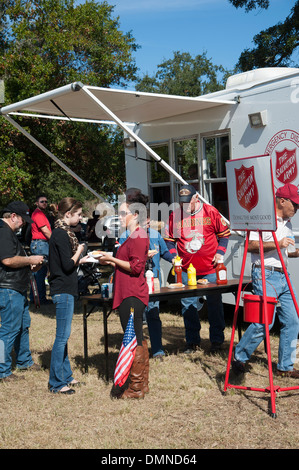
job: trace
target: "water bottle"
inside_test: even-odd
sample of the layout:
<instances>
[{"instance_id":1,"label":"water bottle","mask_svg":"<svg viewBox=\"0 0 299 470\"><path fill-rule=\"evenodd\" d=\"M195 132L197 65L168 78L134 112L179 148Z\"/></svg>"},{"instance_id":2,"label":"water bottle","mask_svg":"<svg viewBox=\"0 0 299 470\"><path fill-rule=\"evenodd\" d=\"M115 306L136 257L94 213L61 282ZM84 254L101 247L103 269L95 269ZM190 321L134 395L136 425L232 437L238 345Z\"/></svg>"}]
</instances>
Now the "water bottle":
<instances>
[{"instance_id":1,"label":"water bottle","mask_svg":"<svg viewBox=\"0 0 299 470\"><path fill-rule=\"evenodd\" d=\"M145 274L147 285L148 285L149 293L153 293L154 291L154 274L152 270L152 267L151 260L149 260L148 268Z\"/></svg>"},{"instance_id":2,"label":"water bottle","mask_svg":"<svg viewBox=\"0 0 299 470\"><path fill-rule=\"evenodd\" d=\"M292 253L296 251L296 249L295 245L289 244L287 248L287 252L290 253ZM289 238L293 240L295 244L295 238L291 231L290 234L287 235L287 238Z\"/></svg>"}]
</instances>

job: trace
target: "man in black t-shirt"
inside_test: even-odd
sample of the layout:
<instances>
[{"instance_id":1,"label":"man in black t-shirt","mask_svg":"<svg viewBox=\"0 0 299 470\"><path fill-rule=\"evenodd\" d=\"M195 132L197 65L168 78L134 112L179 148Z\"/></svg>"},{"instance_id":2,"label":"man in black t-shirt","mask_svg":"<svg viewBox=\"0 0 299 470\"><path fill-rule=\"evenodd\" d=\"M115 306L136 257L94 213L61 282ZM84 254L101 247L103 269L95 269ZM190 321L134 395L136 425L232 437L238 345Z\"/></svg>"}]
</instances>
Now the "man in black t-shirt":
<instances>
[{"instance_id":1,"label":"man in black t-shirt","mask_svg":"<svg viewBox=\"0 0 299 470\"><path fill-rule=\"evenodd\" d=\"M11 354L13 348L15 349L16 357L16 368L24 370L34 366L29 346L29 328L31 322L27 297L27 289L29 285L30 275L30 271L37 271L42 266L43 256L38 255L26 256L24 249L17 237L16 233L22 226L25 222L30 223L32 222L29 216L29 209L27 205L21 201L13 201L6 206L2 211L2 219L0 219L0 317L1 321L0 336L0 381L10 381L19 377L11 372L12 359Z\"/></svg>"}]
</instances>

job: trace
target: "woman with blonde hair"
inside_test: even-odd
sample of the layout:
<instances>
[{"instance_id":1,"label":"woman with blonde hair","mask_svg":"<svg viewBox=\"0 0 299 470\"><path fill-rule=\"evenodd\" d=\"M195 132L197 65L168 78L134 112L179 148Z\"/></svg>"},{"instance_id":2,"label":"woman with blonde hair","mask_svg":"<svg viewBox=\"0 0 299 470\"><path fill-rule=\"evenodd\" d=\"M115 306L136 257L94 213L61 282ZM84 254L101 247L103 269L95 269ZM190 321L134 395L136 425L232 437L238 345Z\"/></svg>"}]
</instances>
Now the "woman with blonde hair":
<instances>
[{"instance_id":1,"label":"woman with blonde hair","mask_svg":"<svg viewBox=\"0 0 299 470\"><path fill-rule=\"evenodd\" d=\"M56 336L52 351L51 358L49 385L50 391L54 393L71 394L75 392L72 386L80 384L73 378L67 349L67 344L71 331L71 326L74 309L74 304L75 300L78 295L78 287L77 266L85 261L81 256L85 248L85 244L79 244L78 240L71 228L79 223L82 218L82 203L71 197L66 197L59 202L57 217L49 244L49 268L50 274L49 278L50 292L53 302L56 307Z\"/></svg>"}]
</instances>

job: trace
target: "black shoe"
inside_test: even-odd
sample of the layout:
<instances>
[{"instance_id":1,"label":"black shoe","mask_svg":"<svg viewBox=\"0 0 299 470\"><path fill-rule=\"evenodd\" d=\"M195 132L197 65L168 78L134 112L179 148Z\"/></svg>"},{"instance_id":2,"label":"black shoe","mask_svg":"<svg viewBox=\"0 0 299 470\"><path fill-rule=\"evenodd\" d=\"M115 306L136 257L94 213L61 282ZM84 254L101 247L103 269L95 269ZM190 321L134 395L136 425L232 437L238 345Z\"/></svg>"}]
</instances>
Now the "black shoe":
<instances>
[{"instance_id":1,"label":"black shoe","mask_svg":"<svg viewBox=\"0 0 299 470\"><path fill-rule=\"evenodd\" d=\"M276 374L277 376L282 377L287 377L299 379L299 370L295 369L293 369L289 371L282 371L277 369Z\"/></svg>"},{"instance_id":2,"label":"black shoe","mask_svg":"<svg viewBox=\"0 0 299 470\"><path fill-rule=\"evenodd\" d=\"M185 348L184 350L184 354L190 354L200 349L200 345L199 344L189 343L188 343Z\"/></svg>"},{"instance_id":3,"label":"black shoe","mask_svg":"<svg viewBox=\"0 0 299 470\"><path fill-rule=\"evenodd\" d=\"M45 299L40 301L40 305L53 305L53 302L52 301L48 299Z\"/></svg>"},{"instance_id":4,"label":"black shoe","mask_svg":"<svg viewBox=\"0 0 299 470\"><path fill-rule=\"evenodd\" d=\"M158 354L154 356L153 355L153 359L157 361L163 362L164 358L164 355L162 354Z\"/></svg>"},{"instance_id":5,"label":"black shoe","mask_svg":"<svg viewBox=\"0 0 299 470\"><path fill-rule=\"evenodd\" d=\"M86 385L85 382L75 381L77 382L71 382L67 384L69 388L70 387L79 387L83 385Z\"/></svg>"},{"instance_id":6,"label":"black shoe","mask_svg":"<svg viewBox=\"0 0 299 470\"><path fill-rule=\"evenodd\" d=\"M24 378L23 376L17 375L12 373L8 376L1 378L0 377L0 382L5 382L3 383L7 382L7 383L16 381L21 380L25 379Z\"/></svg>"},{"instance_id":7,"label":"black shoe","mask_svg":"<svg viewBox=\"0 0 299 470\"><path fill-rule=\"evenodd\" d=\"M58 394L70 395L75 393L75 390L70 388L69 388L65 390L50 390L51 393Z\"/></svg>"},{"instance_id":8,"label":"black shoe","mask_svg":"<svg viewBox=\"0 0 299 470\"><path fill-rule=\"evenodd\" d=\"M25 371L41 371L42 369L42 367L38 364L35 363L30 366L25 368L20 368L16 369L20 372Z\"/></svg>"},{"instance_id":9,"label":"black shoe","mask_svg":"<svg viewBox=\"0 0 299 470\"><path fill-rule=\"evenodd\" d=\"M210 349L210 353L213 354L214 354L220 351L221 349L222 343L216 342L212 342Z\"/></svg>"},{"instance_id":10,"label":"black shoe","mask_svg":"<svg viewBox=\"0 0 299 470\"><path fill-rule=\"evenodd\" d=\"M237 375L240 375L245 373L245 363L242 362L236 359L235 360L234 353L232 357L232 361L231 363L233 372Z\"/></svg>"}]
</instances>

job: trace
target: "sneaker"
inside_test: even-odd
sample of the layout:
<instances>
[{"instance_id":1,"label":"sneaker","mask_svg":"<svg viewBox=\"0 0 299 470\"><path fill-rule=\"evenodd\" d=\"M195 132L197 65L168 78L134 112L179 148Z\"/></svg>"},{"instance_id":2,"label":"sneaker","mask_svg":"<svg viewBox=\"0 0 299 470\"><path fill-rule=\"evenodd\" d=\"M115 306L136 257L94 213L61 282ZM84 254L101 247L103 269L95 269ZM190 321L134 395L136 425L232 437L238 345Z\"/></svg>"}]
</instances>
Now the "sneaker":
<instances>
[{"instance_id":1,"label":"sneaker","mask_svg":"<svg viewBox=\"0 0 299 470\"><path fill-rule=\"evenodd\" d=\"M237 375L244 374L245 372L245 363L242 362L236 359L235 360L234 353L232 357L232 361L231 363L233 372Z\"/></svg>"},{"instance_id":2,"label":"sneaker","mask_svg":"<svg viewBox=\"0 0 299 470\"><path fill-rule=\"evenodd\" d=\"M276 374L277 376L284 377L296 378L297 380L299 377L299 370L294 369L289 371L282 371L277 369Z\"/></svg>"},{"instance_id":3,"label":"sneaker","mask_svg":"<svg viewBox=\"0 0 299 470\"><path fill-rule=\"evenodd\" d=\"M190 354L200 349L200 345L198 344L191 343L187 344L184 350L184 354Z\"/></svg>"}]
</instances>

